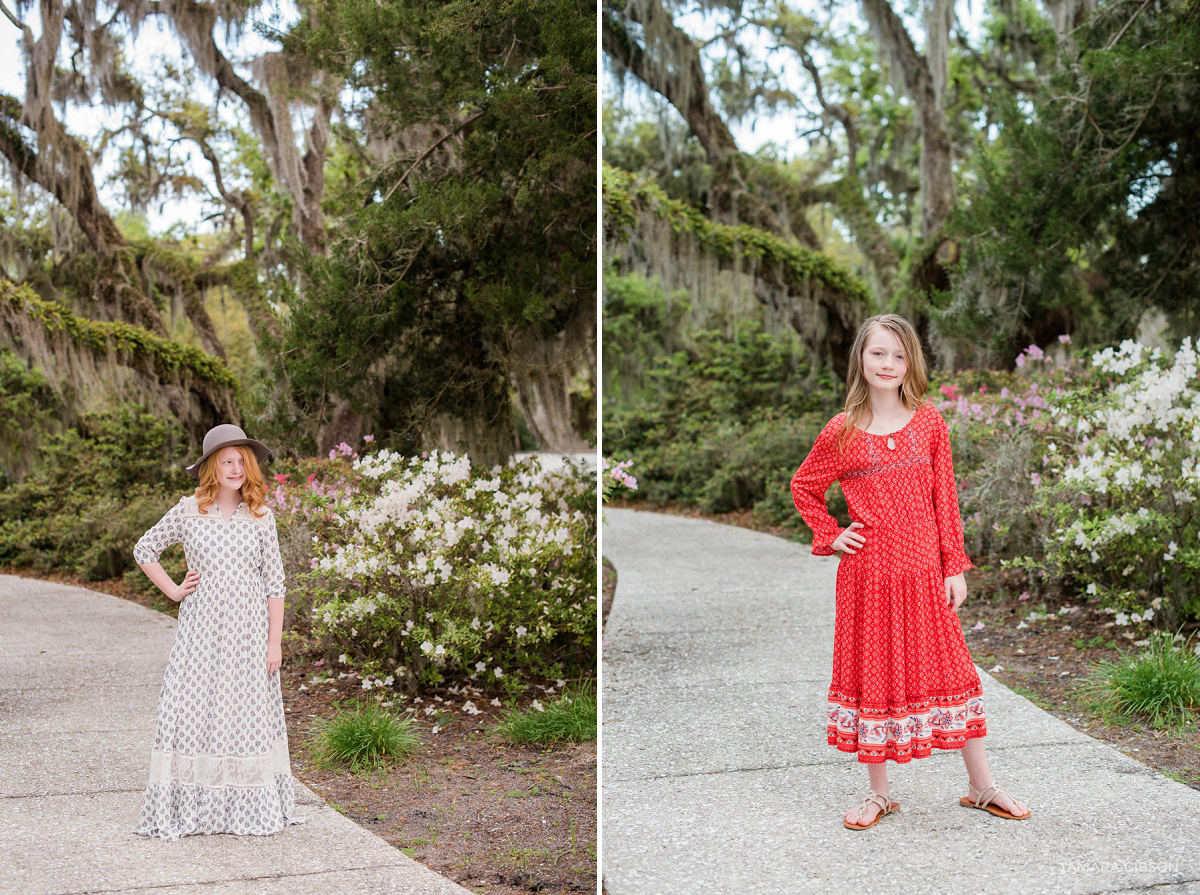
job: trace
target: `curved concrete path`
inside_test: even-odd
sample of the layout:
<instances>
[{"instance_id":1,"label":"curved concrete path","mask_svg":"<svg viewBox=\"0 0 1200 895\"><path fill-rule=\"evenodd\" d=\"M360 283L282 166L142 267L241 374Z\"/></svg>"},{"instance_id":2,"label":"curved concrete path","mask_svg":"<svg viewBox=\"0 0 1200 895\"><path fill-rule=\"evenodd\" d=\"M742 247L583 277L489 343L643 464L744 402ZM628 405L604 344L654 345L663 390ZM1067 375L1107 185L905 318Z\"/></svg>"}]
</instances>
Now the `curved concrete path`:
<instances>
[{"instance_id":1,"label":"curved concrete path","mask_svg":"<svg viewBox=\"0 0 1200 895\"><path fill-rule=\"evenodd\" d=\"M603 553L617 566L618 588L606 629L603 668L603 866L608 895L857 893L895 891L904 895L965 893L1200 893L1200 792L1169 779L1060 721L981 672L989 721L988 754L996 779L1031 805L1034 816L1018 823L957 806L967 782L960 755L945 752L902 766L888 764L893 798L903 803L899 813L864 832L845 830L839 817L868 789L866 769L825 743L824 706L832 659L833 592L838 559L812 557L804 545L715 523L608 508Z\"/></svg>"},{"instance_id":2,"label":"curved concrete path","mask_svg":"<svg viewBox=\"0 0 1200 895\"><path fill-rule=\"evenodd\" d=\"M152 893L156 895L295 895L319 892L323 895L460 895L469 891L431 871L338 813L297 780L297 813L309 819L270 837L192 836L170 843L135 835L148 773L157 702L176 624L173 618L112 596L60 584L0 575L0 895L58 895L62 893Z\"/></svg>"}]
</instances>

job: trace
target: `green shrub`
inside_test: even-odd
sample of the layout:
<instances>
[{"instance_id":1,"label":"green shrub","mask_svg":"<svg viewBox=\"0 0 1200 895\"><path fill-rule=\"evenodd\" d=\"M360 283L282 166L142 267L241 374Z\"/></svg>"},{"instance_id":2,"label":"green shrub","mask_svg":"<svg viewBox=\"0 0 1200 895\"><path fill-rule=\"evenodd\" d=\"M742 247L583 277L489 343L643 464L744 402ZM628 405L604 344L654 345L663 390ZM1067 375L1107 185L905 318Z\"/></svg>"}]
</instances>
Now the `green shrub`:
<instances>
[{"instance_id":1,"label":"green shrub","mask_svg":"<svg viewBox=\"0 0 1200 895\"><path fill-rule=\"evenodd\" d=\"M36 367L31 368L12 351L0 348L0 487L6 486L26 472L40 442L46 438L62 405L61 397L49 383L42 371Z\"/></svg>"},{"instance_id":2,"label":"green shrub","mask_svg":"<svg viewBox=\"0 0 1200 895\"><path fill-rule=\"evenodd\" d=\"M634 461L641 496L657 505L675 502L717 513L754 507L776 524L802 529L803 523L791 503L788 484L824 424L839 410L837 390L828 376L814 376L798 347L792 342L746 326L731 337L719 332L699 332L690 348L661 359L651 368L649 397L631 407L611 409L605 416L605 447Z\"/></svg>"},{"instance_id":3,"label":"green shrub","mask_svg":"<svg viewBox=\"0 0 1200 895\"><path fill-rule=\"evenodd\" d=\"M514 743L546 743L567 741L580 742L595 740L597 730L597 706L594 688L590 684L564 691L561 696L543 707L533 707L523 710L510 710L497 726L496 731L505 739Z\"/></svg>"},{"instance_id":4,"label":"green shrub","mask_svg":"<svg viewBox=\"0 0 1200 895\"><path fill-rule=\"evenodd\" d=\"M382 763L403 758L421 746L421 739L414 720L410 717L399 718L374 702L358 702L353 708L339 711L334 718L317 723L312 749L315 761L321 766L345 765L356 771L377 766Z\"/></svg>"},{"instance_id":5,"label":"green shrub","mask_svg":"<svg viewBox=\"0 0 1200 895\"><path fill-rule=\"evenodd\" d=\"M1096 695L1100 706L1130 720L1148 719L1155 727L1184 726L1195 719L1195 710L1200 707L1200 655L1192 639L1176 644L1170 634L1154 632L1145 651L1138 655L1122 655L1116 660L1105 660L1094 664L1088 680L1089 689Z\"/></svg>"},{"instance_id":6,"label":"green shrub","mask_svg":"<svg viewBox=\"0 0 1200 895\"><path fill-rule=\"evenodd\" d=\"M46 436L37 468L22 481L0 490L0 563L66 572L92 581L119 577L135 566L131 553L135 542L194 484L183 471L183 449L178 435L166 422L142 409L128 405L119 410L87 417L72 430Z\"/></svg>"},{"instance_id":7,"label":"green shrub","mask_svg":"<svg viewBox=\"0 0 1200 895\"><path fill-rule=\"evenodd\" d=\"M603 342L604 400L611 408L635 402L645 397L645 370L657 360L679 348L672 334L678 331L684 317L690 310L687 292L681 289L668 294L657 278L648 279L640 275L621 276L611 269L604 274Z\"/></svg>"}]
</instances>

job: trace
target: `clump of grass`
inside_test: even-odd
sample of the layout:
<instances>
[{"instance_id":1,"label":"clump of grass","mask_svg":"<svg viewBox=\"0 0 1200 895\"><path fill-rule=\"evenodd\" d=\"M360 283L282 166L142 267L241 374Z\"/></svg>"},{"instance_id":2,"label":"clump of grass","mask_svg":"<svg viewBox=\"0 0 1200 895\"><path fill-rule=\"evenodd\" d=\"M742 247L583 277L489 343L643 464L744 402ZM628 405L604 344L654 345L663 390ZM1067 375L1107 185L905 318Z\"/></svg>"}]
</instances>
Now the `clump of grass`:
<instances>
[{"instance_id":1,"label":"clump of grass","mask_svg":"<svg viewBox=\"0 0 1200 895\"><path fill-rule=\"evenodd\" d=\"M596 739L597 717L596 695L591 684L585 684L565 691L560 697L544 706L540 712L535 708L510 710L496 727L498 734L512 743L545 743L565 741L582 742Z\"/></svg>"},{"instance_id":2,"label":"clump of grass","mask_svg":"<svg viewBox=\"0 0 1200 895\"><path fill-rule=\"evenodd\" d=\"M312 748L315 761L325 767L337 764L347 765L353 770L372 768L391 760L402 758L420 747L421 740L414 721L410 717L399 718L376 703L358 702L353 708L339 711L335 717L318 723Z\"/></svg>"},{"instance_id":3,"label":"clump of grass","mask_svg":"<svg viewBox=\"0 0 1200 895\"><path fill-rule=\"evenodd\" d=\"M1195 710L1200 707L1200 658L1191 639L1176 645L1170 635L1155 632L1147 649L1136 655L1123 654L1117 659L1094 663L1088 683L1101 708L1129 720L1149 720L1154 727L1182 727L1194 719Z\"/></svg>"}]
</instances>

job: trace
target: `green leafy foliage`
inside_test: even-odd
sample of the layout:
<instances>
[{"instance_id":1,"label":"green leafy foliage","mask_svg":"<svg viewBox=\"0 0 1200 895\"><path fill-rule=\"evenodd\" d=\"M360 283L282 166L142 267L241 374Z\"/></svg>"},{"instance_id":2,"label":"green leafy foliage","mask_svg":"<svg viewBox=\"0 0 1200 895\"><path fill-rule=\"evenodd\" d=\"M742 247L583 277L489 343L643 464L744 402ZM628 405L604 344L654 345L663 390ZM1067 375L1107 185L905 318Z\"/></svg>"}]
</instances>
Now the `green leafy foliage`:
<instances>
[{"instance_id":1,"label":"green leafy foliage","mask_svg":"<svg viewBox=\"0 0 1200 895\"><path fill-rule=\"evenodd\" d=\"M620 276L610 270L604 279L603 335L604 399L607 408L616 408L636 402L644 390L643 373L652 362L678 349L677 338L682 319L690 309L687 293L681 289L668 294L657 279L649 280L640 276Z\"/></svg>"},{"instance_id":2,"label":"green leafy foliage","mask_svg":"<svg viewBox=\"0 0 1200 895\"><path fill-rule=\"evenodd\" d=\"M95 321L76 315L64 306L38 298L31 290L0 276L0 312L6 307L21 311L31 319L40 322L50 334L61 330L67 333L79 344L103 356L112 350L133 360L146 363L158 374L168 376L175 371L184 371L218 385L236 389L238 383L222 362L196 348L158 337L141 327L114 321Z\"/></svg>"},{"instance_id":3,"label":"green leafy foliage","mask_svg":"<svg viewBox=\"0 0 1200 895\"><path fill-rule=\"evenodd\" d=\"M762 229L744 225L731 225L714 222L689 203L669 197L656 183L605 165L603 176L604 211L608 239L622 240L634 229L639 215L649 213L665 218L675 231L687 231L717 257L728 261L736 250L748 259L773 261L782 264L801 279L814 278L848 299L868 305L870 297L866 287L858 277L821 252L817 252Z\"/></svg>"},{"instance_id":4,"label":"green leafy foliage","mask_svg":"<svg viewBox=\"0 0 1200 895\"><path fill-rule=\"evenodd\" d=\"M659 361L648 371L651 385L642 404L606 413L604 436L606 449L634 461L640 494L653 503L677 502L715 512L755 508L771 523L801 526L788 492L789 481L828 418L836 413L837 392L830 378L814 374L792 341L769 336L749 325L731 336L711 331L698 334L693 345Z\"/></svg>"},{"instance_id":5,"label":"green leafy foliage","mask_svg":"<svg viewBox=\"0 0 1200 895\"><path fill-rule=\"evenodd\" d=\"M595 36L593 7L575 0L510 0L500 5L465 0L449 4L380 4L370 0L318 4L317 26L298 28L289 38L330 68L343 67L347 77L396 122L429 122L415 134L423 154L398 160L354 181L337 200L346 213L327 257L309 256L304 267L305 289L292 306L284 353L288 374L300 400L318 414L330 393L349 398L357 409L373 413L375 432L406 451L420 450L423 431L440 414L448 413L511 436L505 351L523 332L549 335L563 329L570 318L593 305L595 292Z\"/></svg>"},{"instance_id":6,"label":"green leafy foliage","mask_svg":"<svg viewBox=\"0 0 1200 895\"><path fill-rule=\"evenodd\" d=\"M0 348L0 445L3 449L3 464L0 468L0 485L6 484L13 470L19 475L29 463L38 443L53 426L62 401L39 368L29 366L10 350Z\"/></svg>"},{"instance_id":7,"label":"green leafy foliage","mask_svg":"<svg viewBox=\"0 0 1200 895\"><path fill-rule=\"evenodd\" d=\"M74 428L44 437L39 466L25 479L0 490L0 563L76 574L88 580L110 579L134 568L132 546L192 484L183 470L184 459L177 433L166 422L136 406L126 405L117 411L87 416Z\"/></svg>"},{"instance_id":8,"label":"green leafy foliage","mask_svg":"<svg viewBox=\"0 0 1200 895\"><path fill-rule=\"evenodd\" d=\"M966 347L985 333L995 356L1010 358L1029 341L1043 345L1060 331L1100 344L1134 336L1143 312L1152 305L1166 311L1178 336L1196 332L1194 297L1200 285L1200 261L1194 211L1200 192L1200 148L1194 138L1200 106L1200 72L1195 55L1200 42L1200 13L1194 3L1170 1L1133 7L1106 2L1059 47L1060 60L1044 87L1025 102L1012 98L1002 105L1000 140L974 152L973 175L979 186L959 209L952 230L964 243L964 256L948 306L934 317L939 329Z\"/></svg>"}]
</instances>

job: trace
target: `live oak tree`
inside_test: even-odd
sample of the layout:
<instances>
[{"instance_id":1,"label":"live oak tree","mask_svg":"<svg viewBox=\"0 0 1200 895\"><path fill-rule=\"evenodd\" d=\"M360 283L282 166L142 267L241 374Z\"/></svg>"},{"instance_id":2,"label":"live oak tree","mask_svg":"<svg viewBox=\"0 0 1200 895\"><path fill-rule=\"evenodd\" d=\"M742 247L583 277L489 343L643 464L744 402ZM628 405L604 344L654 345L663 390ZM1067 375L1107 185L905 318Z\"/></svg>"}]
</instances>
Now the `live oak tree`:
<instances>
[{"instance_id":1,"label":"live oak tree","mask_svg":"<svg viewBox=\"0 0 1200 895\"><path fill-rule=\"evenodd\" d=\"M661 99L663 125L640 132L618 100L605 157L635 180L612 174L606 196L607 234L616 274L660 275L668 291L685 287L694 301L690 319L732 270L758 301L762 320L796 330L811 354L840 375L853 326L868 313L895 309L914 318L942 366L1008 363L1030 340L1045 345L1066 330L1085 340L1128 334L1152 304L1170 312L1194 253L1186 220L1153 214L1188 196L1193 70L1181 57L1192 36L1190 5L1178 2L1096 6L1088 0L1037 5L1019 0L988 3L977 26L965 26L952 0L927 0L914 9L875 0L829 7L823 20L784 3L709 3L702 11L668 0L606 3L601 22L608 63L614 72ZM751 156L738 147L734 127L769 114L792 117L800 144L786 165L765 150ZM1139 257L1148 274L1129 303L1122 273ZM831 277L812 252L859 279ZM1159 197L1133 219L1139 193ZM647 182L661 188L676 204L656 199Z\"/></svg>"},{"instance_id":2,"label":"live oak tree","mask_svg":"<svg viewBox=\"0 0 1200 895\"><path fill-rule=\"evenodd\" d=\"M259 2L206 3L189 0L0 1L0 10L20 41L25 63L25 97L0 97L0 153L9 161L15 202L0 234L7 276L71 311L82 322L54 330L43 355L26 360L66 370L74 331L94 319L135 328L119 350L96 348L94 363L139 368L143 391L157 387L138 332L167 340L173 319L186 319L190 342L219 363L229 353L208 309L214 294L241 303L254 337L260 373L250 390L216 378L158 383L170 408L192 433L249 409L263 429L275 429L301 447L322 447L367 430L397 446L446 445L498 460L515 446L514 418L521 416L545 448L578 448L592 427L594 325L582 310L594 301L594 287L580 271L594 269L594 50L584 36L595 29L579 4L370 5L332 4L300 3L290 24L268 18ZM202 197L218 238L149 238L118 225L118 211L106 207L96 180L101 157L108 157L124 208L137 212L177 194ZM162 29L178 52L149 77L136 75L123 55L125 40L148 27ZM2 308L9 343L21 351L22 332L45 328L24 291ZM98 106L116 116L118 124L98 134L71 134L69 110ZM368 271L379 294L417 296L381 326L364 284ZM252 27L269 49L245 61L240 40ZM367 231L374 241L368 269L350 275ZM343 274L363 288L321 292Z\"/></svg>"},{"instance_id":3,"label":"live oak tree","mask_svg":"<svg viewBox=\"0 0 1200 895\"><path fill-rule=\"evenodd\" d=\"M1009 106L1000 118L1003 131L992 147L974 160L979 184L954 226L964 245L964 259L942 327L979 346L981 354L1006 354L1030 344L1049 345L1064 331L1097 343L1135 337L1148 312L1160 313L1171 341L1197 334L1197 297L1200 292L1200 225L1194 212L1200 199L1200 10L1193 4L1168 0L1160 3L1106 4L1080 22L1060 50L1060 60L1028 107Z\"/></svg>"},{"instance_id":4,"label":"live oak tree","mask_svg":"<svg viewBox=\"0 0 1200 895\"><path fill-rule=\"evenodd\" d=\"M321 403L329 393L346 397L351 412L372 409L377 423L414 443L433 424L455 427L488 458L511 448L509 390L513 384L525 420L541 444L566 449L585 447L584 433L594 430L595 264L595 130L594 19L590 5L574 0L379 5L372 0L338 1L317 9L311 28L294 30L287 41L375 100L350 118L366 133L356 144L356 179L338 198L345 220L326 257L312 256L304 269L305 301L296 308L287 347L289 376L309 401ZM397 148L388 164L371 163L371 156L389 143Z\"/></svg>"}]
</instances>

